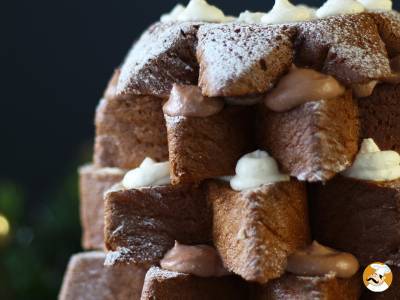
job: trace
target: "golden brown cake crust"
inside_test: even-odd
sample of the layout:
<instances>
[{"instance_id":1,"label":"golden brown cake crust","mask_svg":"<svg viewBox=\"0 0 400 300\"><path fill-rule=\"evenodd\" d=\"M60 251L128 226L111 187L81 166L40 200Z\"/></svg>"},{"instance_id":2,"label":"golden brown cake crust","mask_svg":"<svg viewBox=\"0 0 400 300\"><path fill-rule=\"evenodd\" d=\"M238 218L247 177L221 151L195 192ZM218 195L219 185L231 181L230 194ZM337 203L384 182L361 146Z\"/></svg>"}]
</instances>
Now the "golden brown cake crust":
<instances>
[{"instance_id":1,"label":"golden brown cake crust","mask_svg":"<svg viewBox=\"0 0 400 300\"><path fill-rule=\"evenodd\" d=\"M350 166L358 150L359 130L358 108L349 91L342 97L335 99L309 102L287 112L282 113L272 112L261 105L258 126L258 135L259 145L270 153L280 164L283 171L300 180L312 182L317 181L326 181L330 179L337 173L342 171Z\"/></svg>"},{"instance_id":2,"label":"golden brown cake crust","mask_svg":"<svg viewBox=\"0 0 400 300\"><path fill-rule=\"evenodd\" d=\"M175 241L188 245L199 244L206 244L211 242L211 213L206 198L202 189L189 185L181 185L179 186L161 186L130 190L115 189L106 193L105 220L105 243L108 250L117 252L109 256L110 263L131 262L147 265L157 264L167 251L173 247Z\"/></svg>"},{"instance_id":3,"label":"golden brown cake crust","mask_svg":"<svg viewBox=\"0 0 400 300\"><path fill-rule=\"evenodd\" d=\"M86 250L100 250L104 249L104 193L115 184L121 181L125 173L124 170L112 168L97 168L92 165L88 165L79 169L80 181L80 215L82 227L82 247Z\"/></svg>"},{"instance_id":4,"label":"golden brown cake crust","mask_svg":"<svg viewBox=\"0 0 400 300\"><path fill-rule=\"evenodd\" d=\"M243 107L226 106L223 111L218 114L203 118L195 117L175 117L165 116L167 125L169 154L171 165L171 175L173 184L184 183L198 183L205 179L234 174L235 167L239 158L247 152L251 148L252 142L251 134L252 130L250 115L251 109Z\"/></svg>"},{"instance_id":5,"label":"golden brown cake crust","mask_svg":"<svg viewBox=\"0 0 400 300\"><path fill-rule=\"evenodd\" d=\"M162 106L163 100L159 98L151 96L137 96L133 95L115 96L115 82L118 77L118 70L109 85L105 94L106 98L101 101L97 109L96 116L96 135L94 157L95 164L99 167L116 167L126 169L131 169L137 167L142 162L144 158L149 157L157 161L164 161L168 160L168 151L165 122L162 111Z\"/></svg>"},{"instance_id":6,"label":"golden brown cake crust","mask_svg":"<svg viewBox=\"0 0 400 300\"><path fill-rule=\"evenodd\" d=\"M271 279L279 277L284 273L288 256L298 249L306 246L310 241L306 192L304 184L294 181L265 185L257 189L241 192L233 191L228 184L217 181L210 181L208 194L209 200L213 208L213 241L220 254L226 268L241 276L248 281L255 281L261 283L265 283Z\"/></svg>"}]
</instances>

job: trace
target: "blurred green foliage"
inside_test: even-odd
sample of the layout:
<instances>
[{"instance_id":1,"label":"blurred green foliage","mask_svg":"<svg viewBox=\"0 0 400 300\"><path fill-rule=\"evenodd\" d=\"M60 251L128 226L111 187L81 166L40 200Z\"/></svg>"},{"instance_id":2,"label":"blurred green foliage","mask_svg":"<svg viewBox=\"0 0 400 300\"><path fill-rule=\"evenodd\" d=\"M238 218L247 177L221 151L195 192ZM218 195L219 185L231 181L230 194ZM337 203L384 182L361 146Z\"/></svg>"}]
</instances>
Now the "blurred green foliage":
<instances>
[{"instance_id":1,"label":"blurred green foliage","mask_svg":"<svg viewBox=\"0 0 400 300\"><path fill-rule=\"evenodd\" d=\"M78 180L76 169L77 163L69 171L65 179L61 180L60 184L54 188L50 188L42 195L35 195L40 198L35 201L34 207L28 205L23 188L11 182L0 182L0 213L8 219L11 227L10 233L6 238L0 239L0 299L14 300L21 299L56 299L67 263L70 255L80 251L80 234Z\"/></svg>"}]
</instances>

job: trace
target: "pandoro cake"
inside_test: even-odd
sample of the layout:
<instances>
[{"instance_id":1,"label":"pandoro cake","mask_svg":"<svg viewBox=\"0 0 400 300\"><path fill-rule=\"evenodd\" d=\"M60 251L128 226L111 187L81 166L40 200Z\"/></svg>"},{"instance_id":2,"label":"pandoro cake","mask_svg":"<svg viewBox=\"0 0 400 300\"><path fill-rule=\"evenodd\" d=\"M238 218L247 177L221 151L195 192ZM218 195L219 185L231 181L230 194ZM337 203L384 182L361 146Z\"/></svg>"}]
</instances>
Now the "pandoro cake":
<instances>
[{"instance_id":1,"label":"pandoro cake","mask_svg":"<svg viewBox=\"0 0 400 300\"><path fill-rule=\"evenodd\" d=\"M180 4L153 24L137 39L123 62L116 69L97 108L95 122L96 131L93 162L80 169L82 241L84 250L101 250L106 252L89 252L73 256L66 273L59 299L187 299L314 300L399 299L400 289L400 17L391 0L328 0L318 8L292 4L287 0L277 0L269 12L243 12L237 17L228 16L220 9L202 0L190 0L186 6ZM370 265L376 270L363 282L363 270ZM386 267L376 268L377 262L385 263Z\"/></svg>"}]
</instances>

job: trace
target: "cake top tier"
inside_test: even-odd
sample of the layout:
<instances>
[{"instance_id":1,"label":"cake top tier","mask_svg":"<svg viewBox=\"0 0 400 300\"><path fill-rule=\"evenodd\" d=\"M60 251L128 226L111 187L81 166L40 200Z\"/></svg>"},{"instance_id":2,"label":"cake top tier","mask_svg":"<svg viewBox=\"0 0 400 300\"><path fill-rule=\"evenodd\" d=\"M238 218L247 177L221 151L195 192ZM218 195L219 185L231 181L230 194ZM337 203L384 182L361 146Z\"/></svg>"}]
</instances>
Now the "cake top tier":
<instances>
[{"instance_id":1,"label":"cake top tier","mask_svg":"<svg viewBox=\"0 0 400 300\"><path fill-rule=\"evenodd\" d=\"M187 7L179 5L168 15L164 15L161 21L150 27L134 45L122 67L117 88L117 93L149 95L168 97L174 83L200 86L203 96L214 97L235 97L262 94L268 92L290 69L293 63L298 66L311 68L334 77L341 83L351 88L355 85L365 85L380 81L387 81L394 76L390 61L400 55L400 13L391 10L391 1L372 1L362 0L356 1L328 0L318 11L304 6L295 6L286 0L277 0L273 9L268 13L255 13L245 12L238 18L228 17L219 9L210 5L203 0L192 0Z\"/></svg>"},{"instance_id":2,"label":"cake top tier","mask_svg":"<svg viewBox=\"0 0 400 300\"><path fill-rule=\"evenodd\" d=\"M330 16L359 13L366 11L380 12L391 11L393 6L391 0L327 0L319 9L306 6L307 5L294 5L288 0L276 0L272 9L268 12L251 12L247 10L240 14L238 18L230 16L226 16L222 10L212 5L208 4L206 0L191 0L186 7L181 4L177 4L170 13L162 15L161 21L165 22L174 21L192 21L215 22L233 22L275 24L304 21L308 21L317 18L322 18Z\"/></svg>"}]
</instances>

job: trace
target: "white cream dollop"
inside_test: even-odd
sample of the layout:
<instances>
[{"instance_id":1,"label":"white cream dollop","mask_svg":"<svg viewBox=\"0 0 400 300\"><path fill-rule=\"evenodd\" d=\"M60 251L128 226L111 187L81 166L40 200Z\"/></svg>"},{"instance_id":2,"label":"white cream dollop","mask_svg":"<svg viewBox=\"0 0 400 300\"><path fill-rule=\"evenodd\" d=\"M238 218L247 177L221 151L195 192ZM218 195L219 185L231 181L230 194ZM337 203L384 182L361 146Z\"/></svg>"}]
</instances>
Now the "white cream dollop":
<instances>
[{"instance_id":1,"label":"white cream dollop","mask_svg":"<svg viewBox=\"0 0 400 300\"><path fill-rule=\"evenodd\" d=\"M125 175L123 179L122 184L126 189L135 189L145 187L155 186L166 185L171 183L170 176L170 165L168 161L159 163L156 162L150 158L146 158L139 167L130 171Z\"/></svg>"},{"instance_id":2,"label":"white cream dollop","mask_svg":"<svg viewBox=\"0 0 400 300\"><path fill-rule=\"evenodd\" d=\"M162 23L163 22L167 22L176 21L178 16L185 10L185 6L184 6L181 4L177 4L172 10L170 13L162 15L160 19Z\"/></svg>"},{"instance_id":3,"label":"white cream dollop","mask_svg":"<svg viewBox=\"0 0 400 300\"><path fill-rule=\"evenodd\" d=\"M247 10L243 12L242 12L237 19L237 22L243 23L254 24L261 23L261 19L266 15L266 13L258 12L252 12Z\"/></svg>"},{"instance_id":4,"label":"white cream dollop","mask_svg":"<svg viewBox=\"0 0 400 300\"><path fill-rule=\"evenodd\" d=\"M297 6L292 4L287 0L275 0L275 3L271 11L269 11L266 15L262 17L261 22L267 24L275 24L295 22L306 21L314 19L314 10L304 5L299 5Z\"/></svg>"},{"instance_id":5,"label":"white cream dollop","mask_svg":"<svg viewBox=\"0 0 400 300\"><path fill-rule=\"evenodd\" d=\"M391 11L393 6L393 4L391 0L358 0L365 8L366 10L371 11Z\"/></svg>"},{"instance_id":6,"label":"white cream dollop","mask_svg":"<svg viewBox=\"0 0 400 300\"><path fill-rule=\"evenodd\" d=\"M388 181L400 178L400 154L394 151L381 151L374 141L373 139L364 139L358 154L353 165L348 169L343 172L343 175L347 177L364 180L379 181Z\"/></svg>"},{"instance_id":7,"label":"white cream dollop","mask_svg":"<svg viewBox=\"0 0 400 300\"><path fill-rule=\"evenodd\" d=\"M222 10L213 5L209 5L205 0L191 0L185 9L180 13L176 17L176 21L189 21L212 22L225 22L232 19L225 16Z\"/></svg>"},{"instance_id":8,"label":"white cream dollop","mask_svg":"<svg viewBox=\"0 0 400 300\"><path fill-rule=\"evenodd\" d=\"M278 165L274 158L268 155L266 151L257 150L257 151L244 155L238 162L236 168L236 175L230 179L230 183L232 190L241 191L258 187L262 185L272 183L284 181L289 181L290 177L279 172Z\"/></svg>"},{"instance_id":9,"label":"white cream dollop","mask_svg":"<svg viewBox=\"0 0 400 300\"><path fill-rule=\"evenodd\" d=\"M316 16L319 18L338 15L351 14L360 13L364 11L364 7L362 4L355 0L327 0L316 12Z\"/></svg>"}]
</instances>

